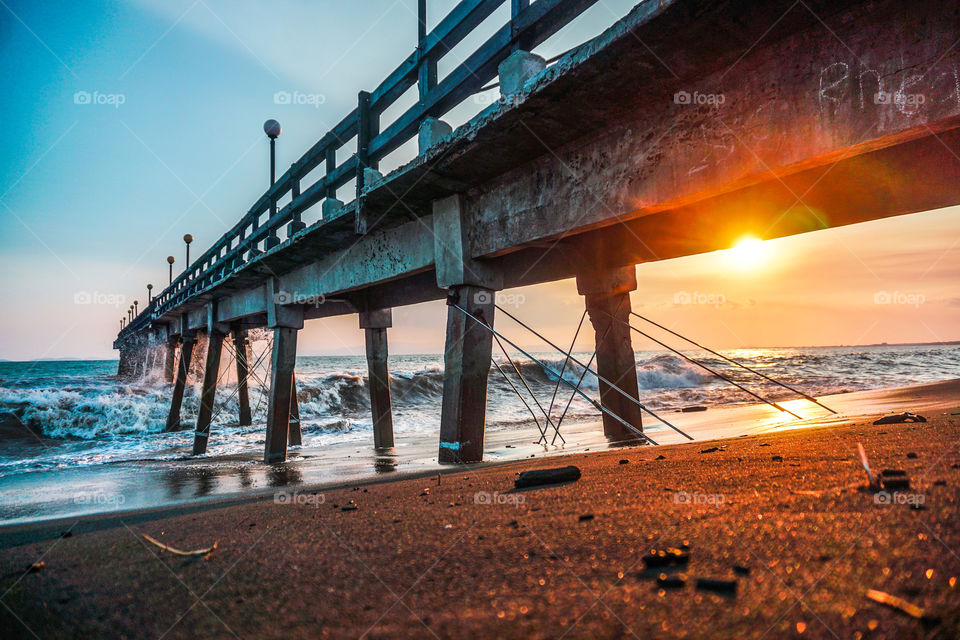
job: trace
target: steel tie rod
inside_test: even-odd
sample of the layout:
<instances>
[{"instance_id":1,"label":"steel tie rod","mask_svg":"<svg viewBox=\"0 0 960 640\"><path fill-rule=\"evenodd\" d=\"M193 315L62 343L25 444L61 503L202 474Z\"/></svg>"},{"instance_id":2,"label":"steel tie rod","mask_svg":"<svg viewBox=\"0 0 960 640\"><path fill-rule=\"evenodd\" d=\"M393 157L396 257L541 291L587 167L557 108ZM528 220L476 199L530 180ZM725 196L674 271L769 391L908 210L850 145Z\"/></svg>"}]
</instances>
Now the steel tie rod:
<instances>
[{"instance_id":1,"label":"steel tie rod","mask_svg":"<svg viewBox=\"0 0 960 640\"><path fill-rule=\"evenodd\" d=\"M787 389L818 405L836 415L837 412L823 404L815 398L802 391L757 371L750 367L721 354L654 321L635 312L631 311L630 313L638 318L666 331L671 334L682 339L695 346L763 378L771 382Z\"/></svg>"},{"instance_id":2,"label":"steel tie rod","mask_svg":"<svg viewBox=\"0 0 960 640\"><path fill-rule=\"evenodd\" d=\"M590 370L598 379L648 413L659 421L690 440L695 439L684 432L664 419L634 398L597 372ZM510 318L529 331L538 338L554 349L566 355L576 364L585 368L584 364L570 354L566 353L558 346L498 305L495 305L496 309ZM541 363L542 368L547 366Z\"/></svg>"},{"instance_id":3,"label":"steel tie rod","mask_svg":"<svg viewBox=\"0 0 960 640\"><path fill-rule=\"evenodd\" d=\"M607 314L613 321L622 323L632 330L656 343L666 349L692 363L704 369L715 376L729 383L753 397L779 410L779 411L788 413L799 420L803 419L798 415L774 402L762 397L724 375L712 369L706 365L669 346L657 339L632 326L629 322L618 319L608 313Z\"/></svg>"},{"instance_id":4,"label":"steel tie rod","mask_svg":"<svg viewBox=\"0 0 960 640\"><path fill-rule=\"evenodd\" d=\"M612 412L603 407L598 403L584 393L574 385L568 381L564 380L564 383L573 389L582 396L596 408L603 413L609 415L629 429L652 444L657 445L659 444L647 435ZM530 359L538 364L546 370L551 371L554 370L524 350L488 325L484 322L458 305L454 303L452 306L463 312L466 316L472 319L487 330L492 334L501 338L508 344Z\"/></svg>"}]
</instances>

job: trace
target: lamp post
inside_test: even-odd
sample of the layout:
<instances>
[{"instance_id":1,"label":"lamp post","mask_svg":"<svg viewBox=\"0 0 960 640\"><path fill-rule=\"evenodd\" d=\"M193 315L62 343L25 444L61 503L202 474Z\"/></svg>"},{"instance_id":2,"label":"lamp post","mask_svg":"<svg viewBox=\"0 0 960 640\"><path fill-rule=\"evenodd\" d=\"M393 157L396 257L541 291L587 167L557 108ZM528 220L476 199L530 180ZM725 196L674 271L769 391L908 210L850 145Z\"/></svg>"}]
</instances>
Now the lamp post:
<instances>
[{"instance_id":1,"label":"lamp post","mask_svg":"<svg viewBox=\"0 0 960 640\"><path fill-rule=\"evenodd\" d=\"M186 245L186 258L185 269L189 268L190 264L190 245L194 239L191 234L186 234L182 237Z\"/></svg>"},{"instance_id":2,"label":"lamp post","mask_svg":"<svg viewBox=\"0 0 960 640\"><path fill-rule=\"evenodd\" d=\"M134 306L130 305L128 309L128 322L132 322L133 318L133 310Z\"/></svg>"},{"instance_id":3,"label":"lamp post","mask_svg":"<svg viewBox=\"0 0 960 640\"><path fill-rule=\"evenodd\" d=\"M281 134L281 127L278 121L271 119L264 123L264 131L270 140L270 182L271 188L275 183L276 159L276 138ZM264 246L268 250L280 244L280 241L275 229L271 229ZM276 200L271 197L270 206L270 218L272 219L277 212Z\"/></svg>"},{"instance_id":4,"label":"lamp post","mask_svg":"<svg viewBox=\"0 0 960 640\"><path fill-rule=\"evenodd\" d=\"M271 187L275 182L275 169L276 165L275 158L275 143L276 139L281 133L281 126L277 120L273 119L269 119L263 125L264 131L270 140L270 181Z\"/></svg>"},{"instance_id":5,"label":"lamp post","mask_svg":"<svg viewBox=\"0 0 960 640\"><path fill-rule=\"evenodd\" d=\"M135 300L134 303L134 317L138 316L139 312L138 311L138 300Z\"/></svg>"},{"instance_id":6,"label":"lamp post","mask_svg":"<svg viewBox=\"0 0 960 640\"><path fill-rule=\"evenodd\" d=\"M173 257L172 255L167 257L167 261L169 266L169 284L172 284L172 271L175 260L174 255Z\"/></svg>"},{"instance_id":7,"label":"lamp post","mask_svg":"<svg viewBox=\"0 0 960 640\"><path fill-rule=\"evenodd\" d=\"M152 302L152 291L153 285L148 283L147 287L148 293L148 306L153 303Z\"/></svg>"}]
</instances>

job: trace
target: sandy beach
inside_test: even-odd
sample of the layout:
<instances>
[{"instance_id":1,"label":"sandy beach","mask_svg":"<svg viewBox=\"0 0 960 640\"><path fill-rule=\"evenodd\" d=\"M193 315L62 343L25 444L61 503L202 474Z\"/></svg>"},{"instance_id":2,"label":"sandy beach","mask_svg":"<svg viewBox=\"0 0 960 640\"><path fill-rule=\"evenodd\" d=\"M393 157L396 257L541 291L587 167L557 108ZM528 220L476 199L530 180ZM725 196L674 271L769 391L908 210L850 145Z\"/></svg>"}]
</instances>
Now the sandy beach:
<instances>
[{"instance_id":1,"label":"sandy beach","mask_svg":"<svg viewBox=\"0 0 960 640\"><path fill-rule=\"evenodd\" d=\"M300 487L278 494L5 528L0 534L4 637L279 637L718 638L956 638L960 632L960 528L957 524L960 477L960 381L851 395L844 419L812 420L802 429L765 424L728 423L747 434L715 441L604 450L416 474L388 482L376 479L339 487ZM527 469L577 465L583 476L576 482L519 491L513 488L517 474ZM910 486L897 494L866 491L866 475L855 455L861 442L875 473L890 468L907 472ZM686 566L647 569L642 557L651 550L689 545ZM867 589L881 590L924 609L924 621L866 598ZM904 409L923 413L929 422L873 426L879 416ZM144 540L143 533L183 551L218 545L207 558L175 556ZM723 593L696 588L698 579L734 580L733 592ZM656 580L662 571L684 579L681 587L662 588ZM875 409L854 417L853 405ZM43 569L25 572L36 561Z\"/></svg>"}]
</instances>

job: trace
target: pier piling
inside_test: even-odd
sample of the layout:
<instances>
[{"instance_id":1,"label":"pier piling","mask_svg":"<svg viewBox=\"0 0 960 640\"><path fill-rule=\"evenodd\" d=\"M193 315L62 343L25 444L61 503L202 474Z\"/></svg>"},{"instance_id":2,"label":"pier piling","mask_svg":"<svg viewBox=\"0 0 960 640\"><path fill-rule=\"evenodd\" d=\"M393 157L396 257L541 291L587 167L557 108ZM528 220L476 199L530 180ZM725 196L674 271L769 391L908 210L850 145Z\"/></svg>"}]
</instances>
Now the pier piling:
<instances>
[{"instance_id":1,"label":"pier piling","mask_svg":"<svg viewBox=\"0 0 960 640\"><path fill-rule=\"evenodd\" d=\"M252 417L250 408L248 380L251 357L251 353L247 331L243 329L233 329L232 338L236 354L237 391L239 411L238 422L240 426L248 426L252 424Z\"/></svg>"},{"instance_id":2,"label":"pier piling","mask_svg":"<svg viewBox=\"0 0 960 640\"><path fill-rule=\"evenodd\" d=\"M488 376L492 352L492 334L453 306L448 306L448 313L444 359L444 377L440 432L439 463L468 463L482 461ZM451 300L492 327L494 315L494 292L485 288L474 286L451 287Z\"/></svg>"},{"instance_id":3,"label":"pier piling","mask_svg":"<svg viewBox=\"0 0 960 640\"><path fill-rule=\"evenodd\" d=\"M628 320L631 307L629 292L637 288L635 268L631 267L589 272L577 276L578 292L584 296L587 311L596 334L597 372L632 397L639 400L636 366ZM638 404L631 401L600 379L599 388L601 405L637 429L642 430L641 408ZM638 436L611 416L603 413L603 433L612 440L633 440Z\"/></svg>"},{"instance_id":4,"label":"pier piling","mask_svg":"<svg viewBox=\"0 0 960 640\"><path fill-rule=\"evenodd\" d=\"M190 367L192 354L195 343L195 337L191 334L185 333L182 338L181 350L177 372L172 395L170 411L169 412L165 430L168 431L175 431L180 429L180 417L182 401L185 388L186 382Z\"/></svg>"},{"instance_id":5,"label":"pier piling","mask_svg":"<svg viewBox=\"0 0 960 640\"><path fill-rule=\"evenodd\" d=\"M366 353L368 368L368 375L375 448L380 449L394 447L394 441L390 384L389 377L387 331L392 325L392 313L390 309L360 312L359 325L365 332Z\"/></svg>"},{"instance_id":6,"label":"pier piling","mask_svg":"<svg viewBox=\"0 0 960 640\"><path fill-rule=\"evenodd\" d=\"M193 454L198 455L206 452L218 380L223 341L225 334L215 329L208 332L208 343L202 390L201 401L195 431Z\"/></svg>"}]
</instances>

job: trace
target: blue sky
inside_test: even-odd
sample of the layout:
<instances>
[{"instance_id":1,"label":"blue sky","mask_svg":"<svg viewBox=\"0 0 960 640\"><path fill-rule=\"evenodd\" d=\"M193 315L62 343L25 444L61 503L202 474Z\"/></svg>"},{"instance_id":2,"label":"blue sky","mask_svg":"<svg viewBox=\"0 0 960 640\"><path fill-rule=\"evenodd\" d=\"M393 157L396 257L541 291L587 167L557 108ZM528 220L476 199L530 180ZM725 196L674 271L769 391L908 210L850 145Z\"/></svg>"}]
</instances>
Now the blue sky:
<instances>
[{"instance_id":1,"label":"blue sky","mask_svg":"<svg viewBox=\"0 0 960 640\"><path fill-rule=\"evenodd\" d=\"M183 233L194 234L198 253L234 223L265 188L268 176L268 144L260 126L269 116L280 120L285 130L278 142L278 165L281 172L355 105L357 91L375 87L415 46L417 0L238 2L210 0L137 0L125 2L45 2L0 0L0 76L6 91L0 106L5 150L0 156L0 292L0 358L116 356L110 345L127 303L145 298L147 281L161 289L167 279L165 256L173 253L183 267ZM406 326L394 330L396 351L437 351L442 345L443 306L420 305L397 313ZM604 0L539 52L548 58L593 36L630 10L634 0ZM304 332L303 353L355 352L363 342L354 318L327 321ZM960 216L954 211L938 215L937 251L946 254L926 277L933 281L958 261L952 242L960 233ZM526 292L532 300L570 302L574 325L579 314L572 284L562 283ZM276 105L273 96L278 91L306 93L314 104ZM810 343L802 333L758 337L759 342L785 344ZM430 26L455 4L454 0L429 0ZM98 293L108 304L75 305L77 292ZM696 260L662 268L672 274L696 275ZM449 117L454 125L462 123L482 106L467 105ZM898 328L889 332L892 340L925 339ZM908 227L919 243L930 224L921 222ZM956 328L957 310L946 297L943 305ZM960 338L946 327L931 332L947 340ZM867 293L900 283L865 283ZM850 269L862 271L863 256L853 255ZM717 335L717 340L741 347L743 341ZM126 301L119 309L108 303L121 295ZM704 309L704 319L690 322L712 326ZM824 334L820 342L841 342ZM900 240L904 230L888 231ZM441 63L441 76L451 62Z\"/></svg>"}]
</instances>

